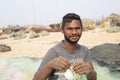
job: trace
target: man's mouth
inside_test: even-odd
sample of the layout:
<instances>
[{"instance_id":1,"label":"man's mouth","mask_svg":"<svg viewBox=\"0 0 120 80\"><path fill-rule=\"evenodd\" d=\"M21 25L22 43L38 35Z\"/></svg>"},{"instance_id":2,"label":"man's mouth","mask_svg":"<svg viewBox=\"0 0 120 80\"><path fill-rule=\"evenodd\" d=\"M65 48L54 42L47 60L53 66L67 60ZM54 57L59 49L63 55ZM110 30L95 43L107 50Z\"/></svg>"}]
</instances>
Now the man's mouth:
<instances>
[{"instance_id":1,"label":"man's mouth","mask_svg":"<svg viewBox=\"0 0 120 80\"><path fill-rule=\"evenodd\" d=\"M70 38L74 40L78 40L79 38L79 36L71 36Z\"/></svg>"}]
</instances>

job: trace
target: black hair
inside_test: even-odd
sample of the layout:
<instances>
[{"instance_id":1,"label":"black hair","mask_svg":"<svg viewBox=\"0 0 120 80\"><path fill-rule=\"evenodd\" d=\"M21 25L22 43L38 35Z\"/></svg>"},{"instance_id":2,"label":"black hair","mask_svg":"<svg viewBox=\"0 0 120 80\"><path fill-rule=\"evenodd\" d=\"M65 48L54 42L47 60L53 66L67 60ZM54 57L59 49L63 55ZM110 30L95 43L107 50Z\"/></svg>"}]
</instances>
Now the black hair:
<instances>
[{"instance_id":1,"label":"black hair","mask_svg":"<svg viewBox=\"0 0 120 80\"><path fill-rule=\"evenodd\" d=\"M79 20L81 28L83 28L82 23L80 16L74 13L69 13L64 16L63 15L62 24L61 28L62 26L62 30L65 26L67 22L72 22L72 20Z\"/></svg>"}]
</instances>

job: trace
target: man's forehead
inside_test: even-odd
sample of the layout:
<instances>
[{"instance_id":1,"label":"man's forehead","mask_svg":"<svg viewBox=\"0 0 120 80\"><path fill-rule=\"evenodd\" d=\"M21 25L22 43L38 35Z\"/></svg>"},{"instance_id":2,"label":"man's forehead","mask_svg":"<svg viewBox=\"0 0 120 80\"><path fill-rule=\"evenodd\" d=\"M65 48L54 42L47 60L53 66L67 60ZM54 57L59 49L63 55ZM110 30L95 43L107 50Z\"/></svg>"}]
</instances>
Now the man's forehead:
<instances>
[{"instance_id":1,"label":"man's forehead","mask_svg":"<svg viewBox=\"0 0 120 80\"><path fill-rule=\"evenodd\" d=\"M64 25L69 26L80 26L80 22L77 20L73 20L70 22L66 22L66 24Z\"/></svg>"}]
</instances>

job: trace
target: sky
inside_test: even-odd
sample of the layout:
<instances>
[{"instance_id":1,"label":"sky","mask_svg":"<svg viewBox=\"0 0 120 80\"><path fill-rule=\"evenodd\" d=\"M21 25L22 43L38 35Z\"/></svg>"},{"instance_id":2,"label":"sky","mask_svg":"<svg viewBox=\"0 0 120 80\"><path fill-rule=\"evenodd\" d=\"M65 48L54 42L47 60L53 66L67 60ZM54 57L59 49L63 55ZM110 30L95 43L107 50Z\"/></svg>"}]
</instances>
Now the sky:
<instances>
[{"instance_id":1,"label":"sky","mask_svg":"<svg viewBox=\"0 0 120 80\"><path fill-rule=\"evenodd\" d=\"M101 17L106 17L113 13L118 14L120 14L120 0L0 0L0 27L5 27L9 25L27 25L31 24L46 25L57 23L61 22L63 16L68 13L75 13L79 15L83 20L83 18L87 18L95 20L99 20L103 18Z\"/></svg>"}]
</instances>

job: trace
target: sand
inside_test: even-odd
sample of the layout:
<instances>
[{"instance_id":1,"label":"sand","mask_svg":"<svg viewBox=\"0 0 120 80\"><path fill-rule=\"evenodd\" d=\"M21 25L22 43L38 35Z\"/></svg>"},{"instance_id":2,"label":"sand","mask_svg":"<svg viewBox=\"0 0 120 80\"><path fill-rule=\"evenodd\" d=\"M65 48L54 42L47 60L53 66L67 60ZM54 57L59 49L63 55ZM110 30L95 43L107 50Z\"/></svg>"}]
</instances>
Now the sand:
<instances>
[{"instance_id":1,"label":"sand","mask_svg":"<svg viewBox=\"0 0 120 80\"><path fill-rule=\"evenodd\" d=\"M44 57L44 56L48 50L50 48L55 45L63 39L64 39L63 34L60 32L52 32L47 36L40 36L39 38L29 39L28 37L23 39L15 40L13 38L3 39L5 40L0 40L0 44L5 44L11 47L12 50L8 52L0 52L0 58L7 57L34 57L39 58ZM81 39L80 38L79 43L88 47L89 48L91 48L97 45L103 44L106 43L113 43L117 44L120 43L120 32L118 33L114 33L100 32L96 32L90 31L88 32L83 32ZM29 35L28 33L27 35Z\"/></svg>"}]
</instances>

